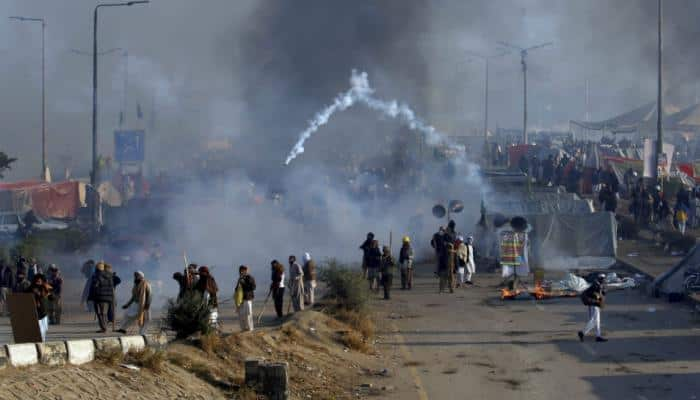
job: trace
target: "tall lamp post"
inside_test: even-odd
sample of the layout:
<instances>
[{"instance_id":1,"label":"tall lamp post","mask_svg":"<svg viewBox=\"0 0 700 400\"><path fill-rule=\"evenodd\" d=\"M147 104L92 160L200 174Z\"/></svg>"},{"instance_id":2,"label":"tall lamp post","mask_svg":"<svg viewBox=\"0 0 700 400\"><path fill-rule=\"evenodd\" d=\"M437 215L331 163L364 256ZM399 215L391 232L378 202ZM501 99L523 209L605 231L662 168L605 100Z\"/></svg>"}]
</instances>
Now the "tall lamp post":
<instances>
[{"instance_id":1,"label":"tall lamp post","mask_svg":"<svg viewBox=\"0 0 700 400\"><path fill-rule=\"evenodd\" d=\"M149 3L149 0L139 0L137 1L133 1L118 3L108 3L98 4L94 10L93 33L93 49L92 53L93 59L93 99L92 122L92 160L91 183L93 187L96 187L98 178L97 140L97 81L97 58L98 54L97 47L98 17L98 10L102 7L112 7L129 6Z\"/></svg>"},{"instance_id":2,"label":"tall lamp post","mask_svg":"<svg viewBox=\"0 0 700 400\"><path fill-rule=\"evenodd\" d=\"M45 181L48 180L46 154L46 137L45 94L45 30L46 24L44 18L34 18L19 16L11 16L10 19L25 22L40 22L42 29L42 92L41 96L42 98L41 102L42 126L42 156L41 179Z\"/></svg>"},{"instance_id":3,"label":"tall lamp post","mask_svg":"<svg viewBox=\"0 0 700 400\"><path fill-rule=\"evenodd\" d=\"M549 42L538 45L525 48L520 47L506 42L498 42L503 46L517 50L520 53L523 76L523 144L528 144L527 123L527 63L526 59L529 51L551 45L554 43Z\"/></svg>"},{"instance_id":4,"label":"tall lamp post","mask_svg":"<svg viewBox=\"0 0 700 400\"><path fill-rule=\"evenodd\" d=\"M655 162L652 174L654 178L658 179L658 166L663 153L663 84L662 51L663 40L662 33L662 19L663 15L662 0L658 0L658 26L657 28L658 34L657 53L658 57L657 86L657 140L656 147Z\"/></svg>"},{"instance_id":5,"label":"tall lamp post","mask_svg":"<svg viewBox=\"0 0 700 400\"><path fill-rule=\"evenodd\" d=\"M122 128L125 116L127 94L128 78L128 53L125 49L117 47L102 51L97 53L98 56L102 56L110 54L116 52L121 52L122 54L124 77L124 86L122 96L122 107L121 111L120 116L119 126ZM76 49L70 49L70 52L77 55L86 56L92 56L91 52L84 51Z\"/></svg>"},{"instance_id":6,"label":"tall lamp post","mask_svg":"<svg viewBox=\"0 0 700 400\"><path fill-rule=\"evenodd\" d=\"M485 55L467 50L467 55L478 58L484 61L485 67L484 101L484 137L485 153L487 165L490 164L490 158L488 148L488 129L489 107L489 68L490 60L496 58L506 55L509 52L505 51L492 55Z\"/></svg>"}]
</instances>

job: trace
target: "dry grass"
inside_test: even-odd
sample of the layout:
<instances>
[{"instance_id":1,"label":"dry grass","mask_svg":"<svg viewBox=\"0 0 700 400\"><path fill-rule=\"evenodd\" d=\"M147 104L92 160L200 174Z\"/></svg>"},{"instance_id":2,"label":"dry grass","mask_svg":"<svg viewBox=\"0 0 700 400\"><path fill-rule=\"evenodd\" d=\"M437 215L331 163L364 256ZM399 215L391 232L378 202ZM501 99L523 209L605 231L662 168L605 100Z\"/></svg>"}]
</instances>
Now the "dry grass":
<instances>
[{"instance_id":1,"label":"dry grass","mask_svg":"<svg viewBox=\"0 0 700 400\"><path fill-rule=\"evenodd\" d=\"M332 315L337 319L347 324L351 327L359 332L365 339L370 339L374 336L375 330L374 324L371 318L368 314L343 309L339 309Z\"/></svg>"},{"instance_id":2,"label":"dry grass","mask_svg":"<svg viewBox=\"0 0 700 400\"><path fill-rule=\"evenodd\" d=\"M206 353L210 355L215 354L219 350L222 345L222 341L220 336L217 332L212 332L201 336L199 342L200 348Z\"/></svg>"},{"instance_id":3,"label":"dry grass","mask_svg":"<svg viewBox=\"0 0 700 400\"><path fill-rule=\"evenodd\" d=\"M425 365L425 362L421 361L408 361L404 362L404 364L405 367L416 367Z\"/></svg>"},{"instance_id":4,"label":"dry grass","mask_svg":"<svg viewBox=\"0 0 700 400\"><path fill-rule=\"evenodd\" d=\"M366 353L369 349L367 343L359 333L355 331L347 331L341 333L341 337L340 339L343 344L350 349Z\"/></svg>"},{"instance_id":5,"label":"dry grass","mask_svg":"<svg viewBox=\"0 0 700 400\"><path fill-rule=\"evenodd\" d=\"M150 348L146 348L138 351L134 350L129 351L124 358L124 362L131 363L143 368L145 368L157 373L161 372L163 369L165 360L166 360L165 352L161 350L154 350Z\"/></svg>"},{"instance_id":6,"label":"dry grass","mask_svg":"<svg viewBox=\"0 0 700 400\"><path fill-rule=\"evenodd\" d=\"M177 353L168 353L167 358L171 363L184 369L213 386L217 387L224 390L229 390L233 389L235 385L231 383L234 379L226 374L225 371L217 371L206 363L195 361L188 357ZM221 372L221 375L220 375L216 372Z\"/></svg>"},{"instance_id":7,"label":"dry grass","mask_svg":"<svg viewBox=\"0 0 700 400\"><path fill-rule=\"evenodd\" d=\"M119 347L113 347L109 348L96 352L95 357L98 361L110 366L115 366L121 363L124 359L124 355Z\"/></svg>"}]
</instances>

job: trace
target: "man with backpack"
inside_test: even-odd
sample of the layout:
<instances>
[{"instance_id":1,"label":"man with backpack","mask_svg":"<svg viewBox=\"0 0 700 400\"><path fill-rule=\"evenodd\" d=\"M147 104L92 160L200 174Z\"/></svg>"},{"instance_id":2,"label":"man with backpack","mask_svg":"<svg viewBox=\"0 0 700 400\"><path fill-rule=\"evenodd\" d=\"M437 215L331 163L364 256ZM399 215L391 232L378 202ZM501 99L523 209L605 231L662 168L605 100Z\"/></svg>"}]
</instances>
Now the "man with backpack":
<instances>
[{"instance_id":1,"label":"man with backpack","mask_svg":"<svg viewBox=\"0 0 700 400\"><path fill-rule=\"evenodd\" d=\"M604 304L605 292L604 288L605 274L600 273L595 280L582 294L581 299L584 305L588 306L589 316L589 320L583 331L578 331L578 337L582 343L585 335L595 328L596 332L596 342L607 342L606 338L602 337L600 321L600 312Z\"/></svg>"}]
</instances>

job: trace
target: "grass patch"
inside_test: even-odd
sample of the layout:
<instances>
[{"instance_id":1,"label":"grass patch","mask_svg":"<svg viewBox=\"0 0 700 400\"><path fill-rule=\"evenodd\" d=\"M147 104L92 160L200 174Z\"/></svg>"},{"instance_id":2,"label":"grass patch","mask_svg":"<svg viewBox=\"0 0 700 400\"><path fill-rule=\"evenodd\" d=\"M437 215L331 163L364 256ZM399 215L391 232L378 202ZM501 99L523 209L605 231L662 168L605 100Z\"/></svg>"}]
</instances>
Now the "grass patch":
<instances>
[{"instance_id":1,"label":"grass patch","mask_svg":"<svg viewBox=\"0 0 700 400\"><path fill-rule=\"evenodd\" d=\"M193 374L204 381L214 386L224 390L233 390L237 385L231 383L234 379L229 376L227 381L217 375L210 365L201 362L195 361L188 357L177 353L168 353L167 358L169 362L182 368Z\"/></svg>"},{"instance_id":2,"label":"grass patch","mask_svg":"<svg viewBox=\"0 0 700 400\"><path fill-rule=\"evenodd\" d=\"M362 352L368 352L368 346L366 342L362 336L358 332L350 330L352 331L346 331L341 333L340 342L350 349Z\"/></svg>"},{"instance_id":3,"label":"grass patch","mask_svg":"<svg viewBox=\"0 0 700 400\"><path fill-rule=\"evenodd\" d=\"M112 347L96 352L95 357L96 360L110 366L116 366L121 363L124 359L124 355L119 347Z\"/></svg>"},{"instance_id":4,"label":"grass patch","mask_svg":"<svg viewBox=\"0 0 700 400\"><path fill-rule=\"evenodd\" d=\"M222 345L222 341L220 335L215 332L209 332L208 334L202 335L199 340L199 345L202 350L206 353L210 355L215 354Z\"/></svg>"},{"instance_id":5,"label":"grass patch","mask_svg":"<svg viewBox=\"0 0 700 400\"><path fill-rule=\"evenodd\" d=\"M345 323L362 334L367 339L373 338L375 331L375 326L371 318L368 314L342 309L338 309L332 314L335 318Z\"/></svg>"},{"instance_id":6,"label":"grass patch","mask_svg":"<svg viewBox=\"0 0 700 400\"><path fill-rule=\"evenodd\" d=\"M127 353L123 360L124 362L133 364L140 367L159 373L163 370L165 359L166 361L165 352L161 350L156 350L149 348L144 348L146 349L135 351L137 350L132 350Z\"/></svg>"}]
</instances>

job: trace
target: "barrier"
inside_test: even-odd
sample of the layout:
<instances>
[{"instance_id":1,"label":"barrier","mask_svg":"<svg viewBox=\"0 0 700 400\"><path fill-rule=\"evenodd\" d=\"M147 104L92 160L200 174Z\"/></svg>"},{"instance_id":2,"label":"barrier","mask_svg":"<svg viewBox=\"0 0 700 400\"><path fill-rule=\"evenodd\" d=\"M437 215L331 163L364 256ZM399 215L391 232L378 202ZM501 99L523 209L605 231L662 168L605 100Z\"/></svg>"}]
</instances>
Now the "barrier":
<instances>
[{"instance_id":1,"label":"barrier","mask_svg":"<svg viewBox=\"0 0 700 400\"><path fill-rule=\"evenodd\" d=\"M9 364L14 367L20 367L34 365L38 364L38 354L36 344L32 343L25 343L21 344L10 344L5 346L6 348Z\"/></svg>"},{"instance_id":2,"label":"barrier","mask_svg":"<svg viewBox=\"0 0 700 400\"><path fill-rule=\"evenodd\" d=\"M118 337L108 337L102 338L93 339L96 354L97 353L106 352L108 351L119 350L121 349L121 345L120 341Z\"/></svg>"},{"instance_id":3,"label":"barrier","mask_svg":"<svg viewBox=\"0 0 700 400\"><path fill-rule=\"evenodd\" d=\"M39 362L44 365L56 366L57 365L65 365L67 358L67 348L65 342L46 342L42 343L36 343L36 347L38 354Z\"/></svg>"},{"instance_id":4,"label":"barrier","mask_svg":"<svg viewBox=\"0 0 700 400\"><path fill-rule=\"evenodd\" d=\"M132 350L136 351L140 351L144 349L146 345L145 340L143 336L123 336L119 338L121 345L122 352L126 354L128 352Z\"/></svg>"},{"instance_id":5,"label":"barrier","mask_svg":"<svg viewBox=\"0 0 700 400\"><path fill-rule=\"evenodd\" d=\"M68 363L74 365L79 365L91 362L95 359L95 346L93 340L73 340L71 341L66 341Z\"/></svg>"}]
</instances>

